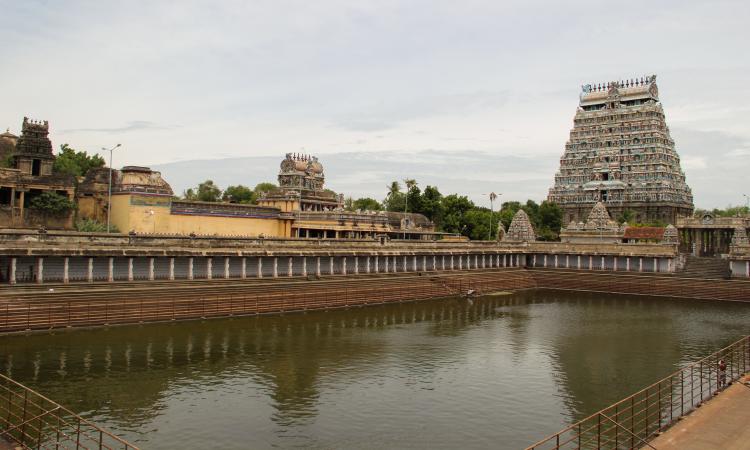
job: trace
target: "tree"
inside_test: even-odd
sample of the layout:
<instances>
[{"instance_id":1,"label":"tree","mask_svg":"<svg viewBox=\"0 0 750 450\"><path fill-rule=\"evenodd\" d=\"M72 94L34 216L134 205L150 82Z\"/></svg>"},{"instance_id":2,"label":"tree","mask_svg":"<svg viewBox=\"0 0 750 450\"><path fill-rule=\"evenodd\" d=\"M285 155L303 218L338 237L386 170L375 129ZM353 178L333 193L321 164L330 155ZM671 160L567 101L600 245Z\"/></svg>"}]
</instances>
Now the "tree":
<instances>
[{"instance_id":1,"label":"tree","mask_svg":"<svg viewBox=\"0 0 750 450\"><path fill-rule=\"evenodd\" d=\"M558 240L560 231L562 226L563 212L561 208L554 202L549 202L544 200L537 210L539 221L539 227L537 233L541 240L549 241Z\"/></svg>"},{"instance_id":2,"label":"tree","mask_svg":"<svg viewBox=\"0 0 750 450\"><path fill-rule=\"evenodd\" d=\"M221 193L221 189L217 186L216 186L212 180L207 180L198 185L196 195L198 201L209 202L218 202L220 198Z\"/></svg>"},{"instance_id":3,"label":"tree","mask_svg":"<svg viewBox=\"0 0 750 450\"><path fill-rule=\"evenodd\" d=\"M634 212L633 211L629 209L625 209L617 218L617 223L621 223L625 222L629 224L633 222L634 222L635 218Z\"/></svg>"},{"instance_id":4,"label":"tree","mask_svg":"<svg viewBox=\"0 0 750 450\"><path fill-rule=\"evenodd\" d=\"M53 216L62 216L73 210L76 206L74 202L70 200L65 196L52 191L45 191L40 194L32 198L30 202L30 208L40 212L40 213Z\"/></svg>"},{"instance_id":5,"label":"tree","mask_svg":"<svg viewBox=\"0 0 750 450\"><path fill-rule=\"evenodd\" d=\"M421 201L421 207L419 212L423 214L434 223L437 228L441 228L444 212L444 208L442 202L442 196L437 187L430 186L428 185L422 194Z\"/></svg>"},{"instance_id":6,"label":"tree","mask_svg":"<svg viewBox=\"0 0 750 450\"><path fill-rule=\"evenodd\" d=\"M366 197L365 198L361 198L354 200L352 206L354 210L371 211L380 211L382 208L381 204L376 200L372 198Z\"/></svg>"},{"instance_id":7,"label":"tree","mask_svg":"<svg viewBox=\"0 0 750 450\"><path fill-rule=\"evenodd\" d=\"M232 186L228 186L224 191L222 195L222 200L226 202L235 203L247 204L251 203L255 203L256 195L254 191L247 187L243 185L234 185Z\"/></svg>"},{"instance_id":8,"label":"tree","mask_svg":"<svg viewBox=\"0 0 750 450\"><path fill-rule=\"evenodd\" d=\"M85 176L90 169L104 167L106 161L100 156L95 154L90 156L84 151L77 152L67 144L62 144L53 164L53 172L78 177Z\"/></svg>"},{"instance_id":9,"label":"tree","mask_svg":"<svg viewBox=\"0 0 750 450\"><path fill-rule=\"evenodd\" d=\"M387 211L403 212L405 207L405 201L406 197L401 191L401 185L396 181L394 181L387 187L388 191L385 199L382 203Z\"/></svg>"},{"instance_id":10,"label":"tree","mask_svg":"<svg viewBox=\"0 0 750 450\"><path fill-rule=\"evenodd\" d=\"M182 199L189 201L196 201L197 199L197 195L194 190L193 188L188 188L187 190L183 191Z\"/></svg>"},{"instance_id":11,"label":"tree","mask_svg":"<svg viewBox=\"0 0 750 450\"><path fill-rule=\"evenodd\" d=\"M254 189L255 195L256 193L256 198L260 198L262 193L267 193L273 191L277 189L277 187L275 184L268 182L264 182L257 184Z\"/></svg>"},{"instance_id":12,"label":"tree","mask_svg":"<svg viewBox=\"0 0 750 450\"><path fill-rule=\"evenodd\" d=\"M465 196L459 196L455 193L444 197L442 201L444 212L444 216L442 228L444 232L464 234L468 226L465 216L467 212L475 208L474 203Z\"/></svg>"}]
</instances>

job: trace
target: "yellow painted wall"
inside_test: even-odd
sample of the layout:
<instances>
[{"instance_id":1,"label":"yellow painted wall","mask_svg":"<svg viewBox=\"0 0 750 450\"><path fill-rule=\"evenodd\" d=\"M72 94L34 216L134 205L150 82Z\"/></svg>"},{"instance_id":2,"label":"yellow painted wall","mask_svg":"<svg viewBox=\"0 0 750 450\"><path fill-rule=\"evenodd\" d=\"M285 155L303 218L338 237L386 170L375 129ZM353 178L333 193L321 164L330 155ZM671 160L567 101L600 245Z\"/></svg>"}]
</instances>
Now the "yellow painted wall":
<instances>
[{"instance_id":1,"label":"yellow painted wall","mask_svg":"<svg viewBox=\"0 0 750 450\"><path fill-rule=\"evenodd\" d=\"M226 217L170 214L170 199L166 197L146 196L131 194L121 194L112 196L112 222L121 232L126 233L132 231L145 234L175 234L188 235L192 233L199 235L232 235L255 236L262 234L268 237L291 237L291 220L236 217Z\"/></svg>"},{"instance_id":2,"label":"yellow painted wall","mask_svg":"<svg viewBox=\"0 0 750 450\"><path fill-rule=\"evenodd\" d=\"M295 200L279 200L261 199L257 202L259 206L265 206L279 208L283 212L289 212L296 211L300 209L300 202Z\"/></svg>"}]
</instances>

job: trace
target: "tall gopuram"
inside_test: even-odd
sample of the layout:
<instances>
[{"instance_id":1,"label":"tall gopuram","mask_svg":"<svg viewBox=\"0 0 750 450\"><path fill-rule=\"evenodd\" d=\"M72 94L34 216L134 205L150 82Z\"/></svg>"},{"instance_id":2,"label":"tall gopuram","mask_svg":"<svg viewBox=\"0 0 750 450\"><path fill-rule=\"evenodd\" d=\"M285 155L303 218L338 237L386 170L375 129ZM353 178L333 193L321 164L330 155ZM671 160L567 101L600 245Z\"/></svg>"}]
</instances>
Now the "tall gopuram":
<instances>
[{"instance_id":1,"label":"tall gopuram","mask_svg":"<svg viewBox=\"0 0 750 450\"><path fill-rule=\"evenodd\" d=\"M643 78L583 86L572 129L556 174L554 187L549 190L548 199L560 205L564 212L564 223L584 221L596 202L602 202L616 220L627 210L631 212L631 221L642 223L657 221L674 224L677 218L693 214L693 198L680 165L680 160L666 124L663 108L658 96L656 75Z\"/></svg>"}]
</instances>

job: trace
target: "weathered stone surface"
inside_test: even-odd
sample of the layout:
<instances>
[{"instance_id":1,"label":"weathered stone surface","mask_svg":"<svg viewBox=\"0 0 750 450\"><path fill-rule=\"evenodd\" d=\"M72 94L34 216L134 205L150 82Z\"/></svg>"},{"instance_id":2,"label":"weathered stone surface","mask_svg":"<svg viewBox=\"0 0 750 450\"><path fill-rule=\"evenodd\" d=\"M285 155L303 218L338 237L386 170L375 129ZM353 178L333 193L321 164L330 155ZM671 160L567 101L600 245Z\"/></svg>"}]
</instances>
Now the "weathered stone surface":
<instances>
[{"instance_id":1,"label":"weathered stone surface","mask_svg":"<svg viewBox=\"0 0 750 450\"><path fill-rule=\"evenodd\" d=\"M679 244L678 230L675 226L670 224L665 229L663 236L663 242L673 244Z\"/></svg>"},{"instance_id":2,"label":"weathered stone surface","mask_svg":"<svg viewBox=\"0 0 750 450\"><path fill-rule=\"evenodd\" d=\"M530 241L534 241L536 238L535 232L528 216L526 212L521 209L515 214L504 240L521 242Z\"/></svg>"}]
</instances>

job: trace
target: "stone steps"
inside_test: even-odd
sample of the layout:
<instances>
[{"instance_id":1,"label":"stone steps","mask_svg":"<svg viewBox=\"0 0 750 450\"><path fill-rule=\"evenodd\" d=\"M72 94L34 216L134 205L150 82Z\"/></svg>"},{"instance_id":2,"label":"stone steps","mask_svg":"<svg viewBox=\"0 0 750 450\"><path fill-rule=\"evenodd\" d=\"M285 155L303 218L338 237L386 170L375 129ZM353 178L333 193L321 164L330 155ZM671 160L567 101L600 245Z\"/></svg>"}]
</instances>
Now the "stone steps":
<instances>
[{"instance_id":1,"label":"stone steps","mask_svg":"<svg viewBox=\"0 0 750 450\"><path fill-rule=\"evenodd\" d=\"M689 256L683 269L678 272L679 276L693 278L720 279L726 279L730 278L730 271L729 262L725 259L709 257L701 257Z\"/></svg>"}]
</instances>

